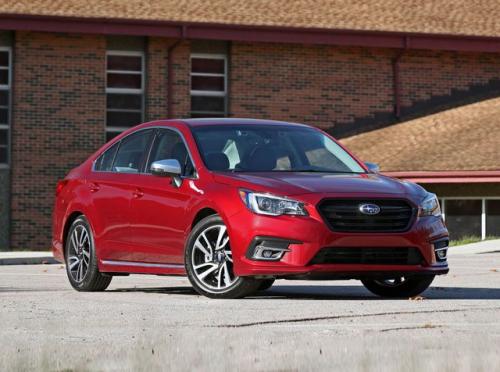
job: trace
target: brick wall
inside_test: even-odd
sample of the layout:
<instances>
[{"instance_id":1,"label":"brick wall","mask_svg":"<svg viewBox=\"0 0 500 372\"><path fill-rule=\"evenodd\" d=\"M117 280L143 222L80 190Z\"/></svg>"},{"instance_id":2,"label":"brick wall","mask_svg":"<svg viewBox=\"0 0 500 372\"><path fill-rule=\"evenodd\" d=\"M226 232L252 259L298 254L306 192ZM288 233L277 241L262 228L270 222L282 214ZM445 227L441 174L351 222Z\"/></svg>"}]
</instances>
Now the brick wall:
<instances>
[{"instance_id":1,"label":"brick wall","mask_svg":"<svg viewBox=\"0 0 500 372\"><path fill-rule=\"evenodd\" d=\"M151 120L166 119L168 110L167 106L168 98L167 86L168 78L168 48L176 42L176 40L156 37L152 37L148 39L146 69L146 79L147 83L146 94L146 120L151 121ZM188 117L190 110L190 89L189 85L190 61L190 42L182 42L173 50L173 69L174 77L173 90L174 96L173 105L174 117Z\"/></svg>"},{"instance_id":2,"label":"brick wall","mask_svg":"<svg viewBox=\"0 0 500 372\"><path fill-rule=\"evenodd\" d=\"M190 116L190 69L191 71L190 56L191 50L189 41L184 41L176 47L173 53L173 71L174 75L173 82L173 118L185 118Z\"/></svg>"},{"instance_id":3,"label":"brick wall","mask_svg":"<svg viewBox=\"0 0 500 372\"><path fill-rule=\"evenodd\" d=\"M398 50L263 43L251 43L233 42L231 49L230 88L230 116L266 118L304 122L330 129L348 124L363 125L368 124L375 114L382 113L381 118L387 122L393 119L394 106L392 61ZM498 54L421 51L408 51L401 59L400 68L401 102L405 109L420 101L431 100L434 96L450 95L453 89L467 90L472 84L485 84L491 79L500 79L500 59ZM359 119L368 119L362 123ZM455 98L450 96L450 102Z\"/></svg>"},{"instance_id":4,"label":"brick wall","mask_svg":"<svg viewBox=\"0 0 500 372\"><path fill-rule=\"evenodd\" d=\"M232 116L267 118L305 122L328 128L335 122L353 121L356 117L366 115L375 110L390 110L392 106L392 80L390 58L396 53L392 50L351 48L336 48L328 46L317 46L263 43L258 44L233 42L231 49L230 84L230 112Z\"/></svg>"},{"instance_id":5,"label":"brick wall","mask_svg":"<svg viewBox=\"0 0 500 372\"><path fill-rule=\"evenodd\" d=\"M9 204L10 198L10 169L0 169L0 251L4 250L8 250L9 246L9 241L10 229L9 218L10 210L9 211L10 202Z\"/></svg>"},{"instance_id":6,"label":"brick wall","mask_svg":"<svg viewBox=\"0 0 500 372\"><path fill-rule=\"evenodd\" d=\"M435 96L451 94L452 89L466 89L472 84L479 84L486 83L491 79L500 79L500 55L492 53L475 53L440 51L411 50L405 53L401 59L400 65L401 87L401 102L403 107L410 107L415 101L428 100Z\"/></svg>"},{"instance_id":7,"label":"brick wall","mask_svg":"<svg viewBox=\"0 0 500 372\"><path fill-rule=\"evenodd\" d=\"M50 248L51 215L56 181L61 178L73 167L81 162L99 147L104 140L105 96L105 38L98 36L21 32L16 32L15 44L14 101L12 136L11 240L11 248L16 249L46 249Z\"/></svg>"}]
</instances>

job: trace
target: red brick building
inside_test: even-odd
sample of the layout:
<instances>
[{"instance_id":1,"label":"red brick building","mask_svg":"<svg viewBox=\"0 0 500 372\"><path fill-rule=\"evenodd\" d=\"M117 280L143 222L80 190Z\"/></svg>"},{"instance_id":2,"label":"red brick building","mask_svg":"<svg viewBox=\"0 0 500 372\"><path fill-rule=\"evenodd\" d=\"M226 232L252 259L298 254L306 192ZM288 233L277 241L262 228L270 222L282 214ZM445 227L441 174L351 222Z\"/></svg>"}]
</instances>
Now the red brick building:
<instances>
[{"instance_id":1,"label":"red brick building","mask_svg":"<svg viewBox=\"0 0 500 372\"><path fill-rule=\"evenodd\" d=\"M261 1L192 0L179 4L171 0L137 1L107 1L105 9L99 0L69 0L64 2L41 0L22 2L6 0L0 4L0 249L49 249L54 183L109 139L124 129L144 121L173 117L222 116L265 118L304 122L319 126L341 138L384 127L415 117L500 95L500 7L495 0L472 2L379 0L369 7L358 1L273 1L263 5ZM476 197L499 197L500 161L498 152L493 152L498 162L484 170L489 180ZM464 194L475 193L479 183Z\"/></svg>"}]
</instances>

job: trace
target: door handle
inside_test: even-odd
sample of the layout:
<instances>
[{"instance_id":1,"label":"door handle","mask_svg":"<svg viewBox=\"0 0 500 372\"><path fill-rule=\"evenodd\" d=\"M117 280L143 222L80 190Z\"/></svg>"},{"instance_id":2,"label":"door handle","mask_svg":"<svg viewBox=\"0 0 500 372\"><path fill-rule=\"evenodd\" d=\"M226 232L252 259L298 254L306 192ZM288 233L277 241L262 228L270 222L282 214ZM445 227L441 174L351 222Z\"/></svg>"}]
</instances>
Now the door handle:
<instances>
[{"instance_id":1,"label":"door handle","mask_svg":"<svg viewBox=\"0 0 500 372\"><path fill-rule=\"evenodd\" d=\"M141 198L144 194L144 193L141 189L137 188L133 193L133 197L136 199Z\"/></svg>"},{"instance_id":2,"label":"door handle","mask_svg":"<svg viewBox=\"0 0 500 372\"><path fill-rule=\"evenodd\" d=\"M89 184L90 192L95 193L95 192L99 191L100 188L98 184L93 182Z\"/></svg>"}]
</instances>

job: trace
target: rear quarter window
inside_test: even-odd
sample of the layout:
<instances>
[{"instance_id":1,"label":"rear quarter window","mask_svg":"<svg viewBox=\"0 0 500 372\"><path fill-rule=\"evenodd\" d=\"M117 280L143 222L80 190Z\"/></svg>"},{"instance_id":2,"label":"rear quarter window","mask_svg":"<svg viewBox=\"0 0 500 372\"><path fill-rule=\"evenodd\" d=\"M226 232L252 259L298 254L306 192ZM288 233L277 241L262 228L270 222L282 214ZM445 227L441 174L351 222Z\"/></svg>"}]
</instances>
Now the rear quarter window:
<instances>
[{"instance_id":1,"label":"rear quarter window","mask_svg":"<svg viewBox=\"0 0 500 372\"><path fill-rule=\"evenodd\" d=\"M102 154L96 161L95 165L94 170L99 171L111 171L112 169L113 160L114 158L119 145L119 141L111 147Z\"/></svg>"}]
</instances>

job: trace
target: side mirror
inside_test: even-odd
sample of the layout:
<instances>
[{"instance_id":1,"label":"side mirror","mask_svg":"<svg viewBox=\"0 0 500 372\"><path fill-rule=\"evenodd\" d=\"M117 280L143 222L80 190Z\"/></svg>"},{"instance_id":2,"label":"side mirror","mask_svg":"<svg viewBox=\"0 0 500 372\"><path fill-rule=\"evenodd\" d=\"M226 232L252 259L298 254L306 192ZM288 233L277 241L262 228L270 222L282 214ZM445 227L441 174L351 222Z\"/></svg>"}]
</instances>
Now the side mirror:
<instances>
[{"instance_id":1,"label":"side mirror","mask_svg":"<svg viewBox=\"0 0 500 372\"><path fill-rule=\"evenodd\" d=\"M378 173L380 172L380 168L378 164L370 162L365 162L365 166L372 172L374 173Z\"/></svg>"},{"instance_id":2,"label":"side mirror","mask_svg":"<svg viewBox=\"0 0 500 372\"><path fill-rule=\"evenodd\" d=\"M177 159L166 159L162 160L156 161L152 163L150 169L152 174L156 176L168 177L172 177L177 178L181 176L182 172L181 165Z\"/></svg>"}]
</instances>

